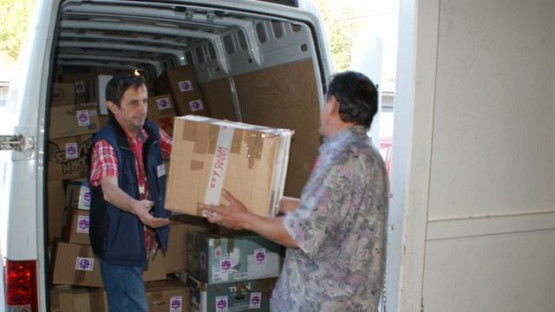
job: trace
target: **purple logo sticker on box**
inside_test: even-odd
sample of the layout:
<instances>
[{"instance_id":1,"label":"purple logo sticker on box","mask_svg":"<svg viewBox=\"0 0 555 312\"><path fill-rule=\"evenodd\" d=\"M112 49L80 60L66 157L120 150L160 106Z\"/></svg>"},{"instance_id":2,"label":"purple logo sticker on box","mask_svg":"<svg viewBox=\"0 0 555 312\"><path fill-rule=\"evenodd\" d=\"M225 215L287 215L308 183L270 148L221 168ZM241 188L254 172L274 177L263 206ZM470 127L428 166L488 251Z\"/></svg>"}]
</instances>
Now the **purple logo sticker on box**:
<instances>
[{"instance_id":1,"label":"purple logo sticker on box","mask_svg":"<svg viewBox=\"0 0 555 312\"><path fill-rule=\"evenodd\" d=\"M204 108L202 101L199 99L191 101L190 100L189 104L191 111L195 112L196 111L203 110Z\"/></svg>"},{"instance_id":2,"label":"purple logo sticker on box","mask_svg":"<svg viewBox=\"0 0 555 312\"><path fill-rule=\"evenodd\" d=\"M251 293L250 297L249 308L252 309L260 309L261 307L262 297L262 293L260 292L253 292L255 293Z\"/></svg>"},{"instance_id":3,"label":"purple logo sticker on box","mask_svg":"<svg viewBox=\"0 0 555 312\"><path fill-rule=\"evenodd\" d=\"M94 267L94 258L78 257L76 259L76 263L75 270L84 271L93 271Z\"/></svg>"},{"instance_id":4,"label":"purple logo sticker on box","mask_svg":"<svg viewBox=\"0 0 555 312\"><path fill-rule=\"evenodd\" d=\"M171 108L171 106L169 98L166 97L162 98L156 99L157 106L159 110L163 110Z\"/></svg>"},{"instance_id":5,"label":"purple logo sticker on box","mask_svg":"<svg viewBox=\"0 0 555 312\"><path fill-rule=\"evenodd\" d=\"M216 312L227 312L228 308L228 300L227 296L219 296L215 298L216 302Z\"/></svg>"},{"instance_id":6,"label":"purple logo sticker on box","mask_svg":"<svg viewBox=\"0 0 555 312\"><path fill-rule=\"evenodd\" d=\"M182 92L186 92L191 91L193 90L193 86L191 82L191 80L186 80L178 82L179 91Z\"/></svg>"},{"instance_id":7,"label":"purple logo sticker on box","mask_svg":"<svg viewBox=\"0 0 555 312\"><path fill-rule=\"evenodd\" d=\"M170 312L182 312L183 308L182 300L182 296L175 296L170 298Z\"/></svg>"},{"instance_id":8,"label":"purple logo sticker on box","mask_svg":"<svg viewBox=\"0 0 555 312\"><path fill-rule=\"evenodd\" d=\"M79 158L78 145L77 143L66 143L65 146L65 157L67 160L71 159L75 159Z\"/></svg>"},{"instance_id":9,"label":"purple logo sticker on box","mask_svg":"<svg viewBox=\"0 0 555 312\"><path fill-rule=\"evenodd\" d=\"M264 248L259 248L261 249L255 249L254 251L255 259L255 263L258 264L265 264L266 260L266 252Z\"/></svg>"},{"instance_id":10,"label":"purple logo sticker on box","mask_svg":"<svg viewBox=\"0 0 555 312\"><path fill-rule=\"evenodd\" d=\"M77 120L78 122L78 126L89 126L90 124L90 120L89 111L87 110L78 110L76 113Z\"/></svg>"},{"instance_id":11,"label":"purple logo sticker on box","mask_svg":"<svg viewBox=\"0 0 555 312\"><path fill-rule=\"evenodd\" d=\"M89 233L89 216L84 215L80 215L78 216L76 232L78 233L87 234Z\"/></svg>"},{"instance_id":12,"label":"purple logo sticker on box","mask_svg":"<svg viewBox=\"0 0 555 312\"><path fill-rule=\"evenodd\" d=\"M220 264L221 273L229 273L231 270L232 266L231 259L228 257L224 257L226 258L221 259Z\"/></svg>"},{"instance_id":13,"label":"purple logo sticker on box","mask_svg":"<svg viewBox=\"0 0 555 312\"><path fill-rule=\"evenodd\" d=\"M85 93L86 90L84 81L77 81L73 84L75 85L75 89L76 93L80 94Z\"/></svg>"}]
</instances>

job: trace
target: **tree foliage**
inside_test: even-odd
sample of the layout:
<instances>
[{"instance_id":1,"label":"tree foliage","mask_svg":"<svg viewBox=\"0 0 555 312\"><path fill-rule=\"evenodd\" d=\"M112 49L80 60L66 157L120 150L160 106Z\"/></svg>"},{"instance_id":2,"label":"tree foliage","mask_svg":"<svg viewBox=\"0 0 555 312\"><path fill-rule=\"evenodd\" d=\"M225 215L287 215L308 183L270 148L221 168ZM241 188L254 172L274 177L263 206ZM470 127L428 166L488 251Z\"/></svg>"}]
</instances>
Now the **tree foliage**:
<instances>
[{"instance_id":1,"label":"tree foliage","mask_svg":"<svg viewBox=\"0 0 555 312\"><path fill-rule=\"evenodd\" d=\"M18 55L26 34L29 22L30 15L33 10L37 0L0 0L0 50L8 56L14 61L17 59Z\"/></svg>"},{"instance_id":2,"label":"tree foliage","mask_svg":"<svg viewBox=\"0 0 555 312\"><path fill-rule=\"evenodd\" d=\"M329 4L330 0L312 0L319 7L322 18L324 22L334 65L336 71L343 71L349 68L351 60L351 50L356 33L360 30L361 26L360 21L353 17L355 13L352 7L344 6L336 6L335 8L331 8Z\"/></svg>"}]
</instances>

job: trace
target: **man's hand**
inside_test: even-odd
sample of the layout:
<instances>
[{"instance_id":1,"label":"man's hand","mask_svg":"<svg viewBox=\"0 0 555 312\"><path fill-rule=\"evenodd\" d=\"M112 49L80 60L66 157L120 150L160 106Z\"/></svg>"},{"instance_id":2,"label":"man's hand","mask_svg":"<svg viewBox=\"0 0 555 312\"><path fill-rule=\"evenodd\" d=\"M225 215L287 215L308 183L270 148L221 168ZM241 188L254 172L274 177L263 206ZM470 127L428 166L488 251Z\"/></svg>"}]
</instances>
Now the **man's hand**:
<instances>
[{"instance_id":1,"label":"man's hand","mask_svg":"<svg viewBox=\"0 0 555 312\"><path fill-rule=\"evenodd\" d=\"M104 176L101 181L101 186L105 200L122 210L129 212L136 215L140 219L143 224L152 228L157 228L169 224L169 219L165 218L156 218L149 213L153 206L153 202L148 200L137 200L131 197L118 187L118 181L116 176Z\"/></svg>"},{"instance_id":2,"label":"man's hand","mask_svg":"<svg viewBox=\"0 0 555 312\"><path fill-rule=\"evenodd\" d=\"M225 190L222 190L222 195L228 203L227 205L222 205L218 206L214 205L199 204L199 208L205 210L207 215L207 220L211 223L215 223L230 229L237 230L245 229L246 223L251 214L246 208L244 204L238 200Z\"/></svg>"},{"instance_id":3,"label":"man's hand","mask_svg":"<svg viewBox=\"0 0 555 312\"><path fill-rule=\"evenodd\" d=\"M148 200L140 200L135 202L137 203L134 205L134 212L144 225L153 228L158 228L169 224L169 218L158 218L151 215L150 212L153 206L153 202Z\"/></svg>"}]
</instances>

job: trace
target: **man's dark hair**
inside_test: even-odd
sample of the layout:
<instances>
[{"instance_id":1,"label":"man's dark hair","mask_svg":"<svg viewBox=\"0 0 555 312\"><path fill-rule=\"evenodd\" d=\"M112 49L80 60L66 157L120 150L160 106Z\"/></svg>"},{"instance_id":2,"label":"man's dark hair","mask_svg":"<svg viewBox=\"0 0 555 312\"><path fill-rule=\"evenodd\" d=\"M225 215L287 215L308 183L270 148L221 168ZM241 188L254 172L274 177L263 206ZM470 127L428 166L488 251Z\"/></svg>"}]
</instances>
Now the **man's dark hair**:
<instances>
[{"instance_id":1,"label":"man's dark hair","mask_svg":"<svg viewBox=\"0 0 555 312\"><path fill-rule=\"evenodd\" d=\"M372 120L378 109L378 92L373 82L367 77L360 73L351 71L347 71L335 75L332 80L328 88L326 96L326 101L330 100L333 95L339 103L339 112L341 120L345 122L353 122L358 125L362 125L369 129Z\"/></svg>"},{"instance_id":2,"label":"man's dark hair","mask_svg":"<svg viewBox=\"0 0 555 312\"><path fill-rule=\"evenodd\" d=\"M120 107L121 103L121 99L124 93L131 87L136 89L142 86L142 85L146 85L145 81L143 77L127 73L123 74L115 74L109 81L106 86L105 93L106 101L110 101ZM111 111L109 111L111 116Z\"/></svg>"}]
</instances>

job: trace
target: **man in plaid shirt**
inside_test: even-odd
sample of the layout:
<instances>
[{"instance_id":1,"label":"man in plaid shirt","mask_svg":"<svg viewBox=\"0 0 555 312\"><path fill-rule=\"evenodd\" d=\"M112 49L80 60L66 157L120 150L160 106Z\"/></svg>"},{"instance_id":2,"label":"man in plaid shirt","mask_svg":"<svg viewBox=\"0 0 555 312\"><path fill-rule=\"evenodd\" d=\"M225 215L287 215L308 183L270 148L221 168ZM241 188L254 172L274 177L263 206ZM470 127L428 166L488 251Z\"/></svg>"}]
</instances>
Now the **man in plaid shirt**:
<instances>
[{"instance_id":1,"label":"man in plaid shirt","mask_svg":"<svg viewBox=\"0 0 555 312\"><path fill-rule=\"evenodd\" d=\"M172 147L172 140L166 133L153 123L146 121L148 102L148 90L142 77L131 75L119 75L110 80L106 88L106 104L111 116L110 121L93 137L93 145L90 155L89 181L92 194L90 216L90 239L93 250L100 259L100 268L105 287L110 311L125 311L129 312L148 311L142 273L150 257L154 256L158 248L166 249L168 237L168 222L167 213L164 209L165 187L165 169L163 159L168 158Z\"/></svg>"}]
</instances>

